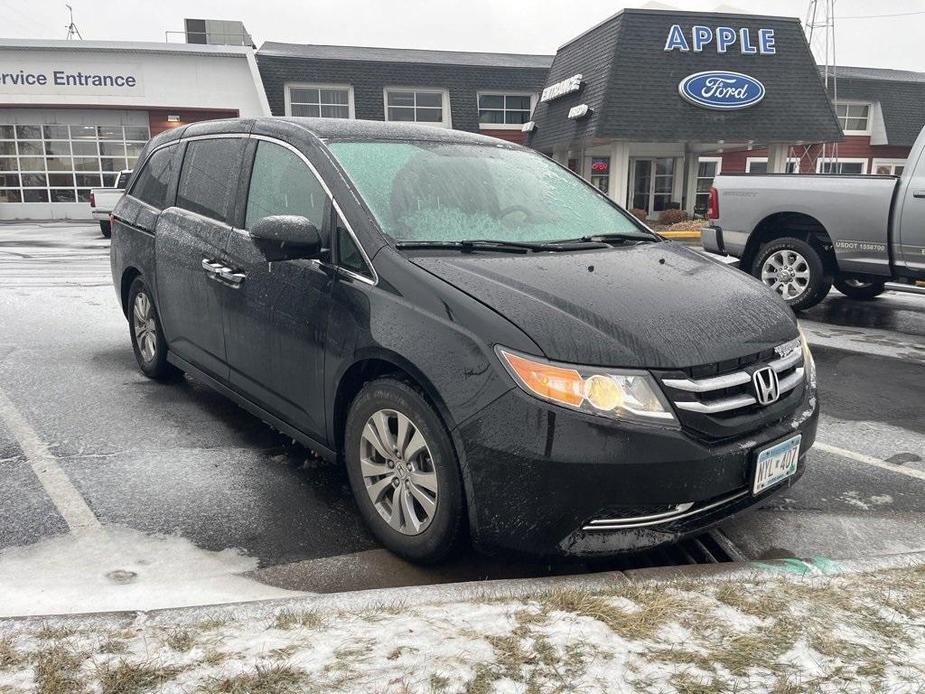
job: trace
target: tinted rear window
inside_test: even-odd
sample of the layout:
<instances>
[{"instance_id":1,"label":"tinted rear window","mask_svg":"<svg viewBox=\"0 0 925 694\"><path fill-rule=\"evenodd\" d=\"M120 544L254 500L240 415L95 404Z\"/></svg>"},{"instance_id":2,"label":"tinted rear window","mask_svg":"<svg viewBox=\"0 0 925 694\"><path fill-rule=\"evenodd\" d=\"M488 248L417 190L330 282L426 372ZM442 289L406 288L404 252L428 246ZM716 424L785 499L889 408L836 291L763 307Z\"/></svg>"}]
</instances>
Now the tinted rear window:
<instances>
[{"instance_id":1,"label":"tinted rear window","mask_svg":"<svg viewBox=\"0 0 925 694\"><path fill-rule=\"evenodd\" d=\"M222 138L193 141L188 143L181 172L177 196L177 205L187 210L221 221L225 221L237 184L237 175L241 167L246 141L242 138Z\"/></svg>"},{"instance_id":2,"label":"tinted rear window","mask_svg":"<svg viewBox=\"0 0 925 694\"><path fill-rule=\"evenodd\" d=\"M150 156L137 178L132 188L131 195L140 200L159 209L163 209L166 205L166 198L168 186L173 172L173 165L175 149L175 144L156 151Z\"/></svg>"}]
</instances>

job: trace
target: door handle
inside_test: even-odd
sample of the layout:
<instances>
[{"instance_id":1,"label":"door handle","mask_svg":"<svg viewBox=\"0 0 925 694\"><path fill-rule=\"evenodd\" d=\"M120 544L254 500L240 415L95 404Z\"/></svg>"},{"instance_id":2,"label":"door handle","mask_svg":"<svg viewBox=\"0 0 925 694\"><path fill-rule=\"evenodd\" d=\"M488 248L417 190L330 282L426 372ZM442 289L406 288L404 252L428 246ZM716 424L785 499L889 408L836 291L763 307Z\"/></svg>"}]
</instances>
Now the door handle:
<instances>
[{"instance_id":1,"label":"door handle","mask_svg":"<svg viewBox=\"0 0 925 694\"><path fill-rule=\"evenodd\" d=\"M218 272L219 277L233 287L236 288L242 284L246 277L245 273L235 271L227 267L222 267Z\"/></svg>"},{"instance_id":2,"label":"door handle","mask_svg":"<svg viewBox=\"0 0 925 694\"><path fill-rule=\"evenodd\" d=\"M205 258L203 258L201 262L202 269L208 273L213 275L221 271L223 268L222 264Z\"/></svg>"},{"instance_id":3,"label":"door handle","mask_svg":"<svg viewBox=\"0 0 925 694\"><path fill-rule=\"evenodd\" d=\"M913 192L913 197L918 199L922 199L925 198L925 190L916 190L914 191Z\"/></svg>"}]
</instances>

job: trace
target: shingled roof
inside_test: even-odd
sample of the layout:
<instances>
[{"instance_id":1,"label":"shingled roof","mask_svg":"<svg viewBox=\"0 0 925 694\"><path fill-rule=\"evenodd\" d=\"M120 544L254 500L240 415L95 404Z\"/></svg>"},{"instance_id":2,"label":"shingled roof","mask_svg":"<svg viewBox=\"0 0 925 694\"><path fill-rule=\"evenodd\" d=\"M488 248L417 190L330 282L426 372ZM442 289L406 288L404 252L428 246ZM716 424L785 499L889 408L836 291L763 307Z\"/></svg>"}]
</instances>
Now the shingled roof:
<instances>
[{"instance_id":1,"label":"shingled roof","mask_svg":"<svg viewBox=\"0 0 925 694\"><path fill-rule=\"evenodd\" d=\"M408 63L442 65L456 65L521 68L547 68L552 64L553 56L543 55L432 50L300 44L265 42L258 52L264 56L299 58L321 60Z\"/></svg>"},{"instance_id":2,"label":"shingled roof","mask_svg":"<svg viewBox=\"0 0 925 694\"><path fill-rule=\"evenodd\" d=\"M840 140L841 132L798 19L782 17L626 9L559 48L549 73L547 84L553 84L579 73L584 77L581 91L537 106L533 118L537 126L528 143L541 150L604 139L622 139L642 142L717 141L796 142ZM765 99L751 108L733 111L719 111L699 108L680 98L677 85L688 75L706 70L740 71L761 81L767 89ZM713 45L699 53L663 50L670 26L678 23L688 37L693 25L747 27L755 37L761 28L774 28L777 53L773 55L743 55L736 49L719 55ZM567 119L569 109L580 104L589 104L593 115L580 120Z\"/></svg>"},{"instance_id":3,"label":"shingled roof","mask_svg":"<svg viewBox=\"0 0 925 694\"><path fill-rule=\"evenodd\" d=\"M925 73L901 70L839 66L835 68L836 82L830 82L829 93L834 99L836 83L838 100L879 102L886 136L886 144L897 146L911 146L925 125Z\"/></svg>"}]
</instances>

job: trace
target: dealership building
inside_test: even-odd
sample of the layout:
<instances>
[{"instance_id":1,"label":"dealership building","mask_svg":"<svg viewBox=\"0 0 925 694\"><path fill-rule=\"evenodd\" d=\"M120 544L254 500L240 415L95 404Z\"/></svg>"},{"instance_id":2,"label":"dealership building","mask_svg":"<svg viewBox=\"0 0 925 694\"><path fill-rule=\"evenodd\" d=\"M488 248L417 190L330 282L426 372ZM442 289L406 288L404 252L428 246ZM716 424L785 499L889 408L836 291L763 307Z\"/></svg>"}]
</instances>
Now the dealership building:
<instances>
[{"instance_id":1,"label":"dealership building","mask_svg":"<svg viewBox=\"0 0 925 694\"><path fill-rule=\"evenodd\" d=\"M720 172L899 173L925 117L925 73L842 67L825 84L797 19L758 15L626 9L560 46L553 55L532 55L357 47L266 42L255 52L242 25L230 33L225 25L210 30L207 20L187 20L186 44L0 41L0 218L87 217L89 188L110 184L119 168L132 167L144 140L167 127L207 118L269 114L414 122L481 133L530 146L567 165L627 207L641 209L653 220L672 207L702 213L713 177ZM226 35L245 36L244 45L220 45Z\"/></svg>"},{"instance_id":2,"label":"dealership building","mask_svg":"<svg viewBox=\"0 0 925 694\"><path fill-rule=\"evenodd\" d=\"M41 41L0 39L0 219L89 218L89 193L92 188L113 185L120 170L132 168L145 142L160 131L193 121L224 117L265 115L270 113L251 47L237 46L80 41Z\"/></svg>"}]
</instances>

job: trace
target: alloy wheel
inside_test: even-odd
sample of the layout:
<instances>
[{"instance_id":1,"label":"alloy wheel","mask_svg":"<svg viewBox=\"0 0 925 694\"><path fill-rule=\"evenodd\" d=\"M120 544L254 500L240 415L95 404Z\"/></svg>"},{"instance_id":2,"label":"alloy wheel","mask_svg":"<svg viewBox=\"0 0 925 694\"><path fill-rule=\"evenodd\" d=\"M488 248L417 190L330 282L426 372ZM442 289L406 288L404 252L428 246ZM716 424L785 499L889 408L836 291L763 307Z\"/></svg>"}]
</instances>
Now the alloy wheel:
<instances>
[{"instance_id":1,"label":"alloy wheel","mask_svg":"<svg viewBox=\"0 0 925 694\"><path fill-rule=\"evenodd\" d=\"M771 253L764 261L761 268L761 278L764 283L786 300L794 300L805 292L810 282L810 268L806 259L798 252L788 249L783 249Z\"/></svg>"},{"instance_id":2,"label":"alloy wheel","mask_svg":"<svg viewBox=\"0 0 925 694\"><path fill-rule=\"evenodd\" d=\"M361 435L360 467L367 493L375 508L392 529L405 535L418 535L427 529L435 515L438 499L437 475L429 447L420 430L406 415L391 409L384 409L376 412L368 419Z\"/></svg>"},{"instance_id":3,"label":"alloy wheel","mask_svg":"<svg viewBox=\"0 0 925 694\"><path fill-rule=\"evenodd\" d=\"M135 296L133 308L133 327L136 343L143 359L146 363L151 362L155 358L157 345L157 332L152 303L146 292L140 291Z\"/></svg>"}]
</instances>

